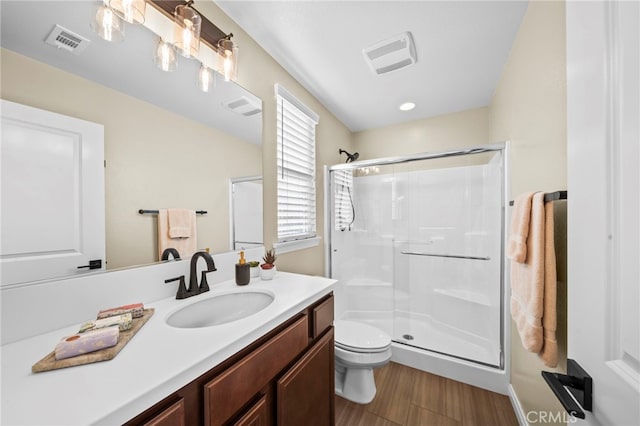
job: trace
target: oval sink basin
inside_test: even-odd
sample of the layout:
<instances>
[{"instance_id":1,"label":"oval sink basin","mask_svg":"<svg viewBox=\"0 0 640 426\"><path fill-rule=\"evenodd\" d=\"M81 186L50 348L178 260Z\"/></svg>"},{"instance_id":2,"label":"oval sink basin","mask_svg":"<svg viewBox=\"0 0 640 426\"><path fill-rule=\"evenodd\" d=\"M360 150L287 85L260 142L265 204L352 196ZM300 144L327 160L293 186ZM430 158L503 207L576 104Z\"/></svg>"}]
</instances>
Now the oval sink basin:
<instances>
[{"instance_id":1,"label":"oval sink basin","mask_svg":"<svg viewBox=\"0 0 640 426\"><path fill-rule=\"evenodd\" d=\"M249 316L262 310L271 304L274 299L273 295L261 292L239 292L214 296L187 306L177 311L169 316L166 321L169 326L180 328L200 328L223 324L238 320Z\"/></svg>"}]
</instances>

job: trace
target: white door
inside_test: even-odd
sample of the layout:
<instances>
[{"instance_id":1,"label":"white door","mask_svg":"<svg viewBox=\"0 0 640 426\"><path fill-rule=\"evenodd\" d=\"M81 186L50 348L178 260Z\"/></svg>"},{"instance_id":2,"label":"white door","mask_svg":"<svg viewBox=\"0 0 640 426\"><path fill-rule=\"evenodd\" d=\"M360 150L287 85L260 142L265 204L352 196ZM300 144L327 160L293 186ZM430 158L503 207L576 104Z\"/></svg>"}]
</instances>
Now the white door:
<instances>
[{"instance_id":1,"label":"white door","mask_svg":"<svg viewBox=\"0 0 640 426\"><path fill-rule=\"evenodd\" d=\"M80 268L100 259L104 270L105 256L104 181L104 129L101 125L3 100L0 105L2 118L0 159L1 163L1 226L0 261L2 286L84 273L91 268Z\"/></svg>"},{"instance_id":2,"label":"white door","mask_svg":"<svg viewBox=\"0 0 640 426\"><path fill-rule=\"evenodd\" d=\"M568 357L577 361L593 380L593 409L582 423L593 425L640 425L640 273L639 225L640 169L640 96L639 75L640 6L637 1L599 2L567 1L568 160Z\"/></svg>"},{"instance_id":3,"label":"white door","mask_svg":"<svg viewBox=\"0 0 640 426\"><path fill-rule=\"evenodd\" d=\"M231 250L245 249L263 245L263 224L261 219L263 210L263 186L261 177L250 177L248 178L237 178L231 179L231 209L232 231L232 241Z\"/></svg>"}]
</instances>

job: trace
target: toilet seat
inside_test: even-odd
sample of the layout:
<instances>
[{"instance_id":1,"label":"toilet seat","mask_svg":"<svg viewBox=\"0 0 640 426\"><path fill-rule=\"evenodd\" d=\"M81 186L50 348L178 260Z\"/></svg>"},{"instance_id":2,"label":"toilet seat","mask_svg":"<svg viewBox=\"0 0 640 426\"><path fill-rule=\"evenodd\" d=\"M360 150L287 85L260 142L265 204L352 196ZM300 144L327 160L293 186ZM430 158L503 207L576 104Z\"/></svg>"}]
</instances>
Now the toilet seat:
<instances>
[{"instance_id":1,"label":"toilet seat","mask_svg":"<svg viewBox=\"0 0 640 426\"><path fill-rule=\"evenodd\" d=\"M336 320L334 323L335 336L334 334L335 347L348 351L360 353L380 353L388 350L391 344L391 339L389 335L381 330L367 324L346 320Z\"/></svg>"}]
</instances>

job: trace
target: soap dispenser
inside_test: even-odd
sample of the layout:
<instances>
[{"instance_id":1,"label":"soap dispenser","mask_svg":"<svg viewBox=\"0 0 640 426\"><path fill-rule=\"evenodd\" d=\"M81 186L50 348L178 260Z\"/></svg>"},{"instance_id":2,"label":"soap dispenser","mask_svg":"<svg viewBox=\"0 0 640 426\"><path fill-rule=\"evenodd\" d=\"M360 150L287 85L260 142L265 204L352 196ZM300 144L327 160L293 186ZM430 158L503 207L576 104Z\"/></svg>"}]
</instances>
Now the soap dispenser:
<instances>
[{"instance_id":1,"label":"soap dispenser","mask_svg":"<svg viewBox=\"0 0 640 426\"><path fill-rule=\"evenodd\" d=\"M237 285L247 285L250 281L250 265L246 261L244 255L244 251L240 251L240 257L239 261L235 266L235 280Z\"/></svg>"}]
</instances>

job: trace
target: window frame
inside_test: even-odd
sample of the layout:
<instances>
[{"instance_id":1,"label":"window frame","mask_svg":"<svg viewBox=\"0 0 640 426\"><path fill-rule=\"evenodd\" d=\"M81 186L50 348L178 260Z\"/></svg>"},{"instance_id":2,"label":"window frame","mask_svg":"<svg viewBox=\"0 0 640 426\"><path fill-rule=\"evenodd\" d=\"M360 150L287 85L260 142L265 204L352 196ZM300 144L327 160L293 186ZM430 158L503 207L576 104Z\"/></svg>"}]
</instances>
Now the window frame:
<instances>
[{"instance_id":1,"label":"window frame","mask_svg":"<svg viewBox=\"0 0 640 426\"><path fill-rule=\"evenodd\" d=\"M319 239L317 235L317 183L316 144L316 127L319 121L319 116L313 111L301 102L281 85L275 85L277 119L276 178L277 207L276 230L277 242L273 245L279 253L310 247L319 244ZM291 190L293 195L289 201L299 201L302 208L308 210L300 212L306 216L302 218L299 224L287 224L283 217L292 213L291 204L282 202L288 197L282 193ZM313 191L310 198L302 196L296 199L295 192L303 192L305 187ZM291 160L287 166L287 151L295 153L294 164ZM296 225L300 227L299 232L290 232L295 230ZM286 134L292 136L287 139ZM286 203L288 208L283 207ZM308 230L303 229L308 226Z\"/></svg>"}]
</instances>

